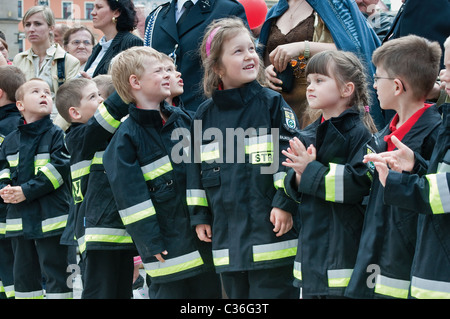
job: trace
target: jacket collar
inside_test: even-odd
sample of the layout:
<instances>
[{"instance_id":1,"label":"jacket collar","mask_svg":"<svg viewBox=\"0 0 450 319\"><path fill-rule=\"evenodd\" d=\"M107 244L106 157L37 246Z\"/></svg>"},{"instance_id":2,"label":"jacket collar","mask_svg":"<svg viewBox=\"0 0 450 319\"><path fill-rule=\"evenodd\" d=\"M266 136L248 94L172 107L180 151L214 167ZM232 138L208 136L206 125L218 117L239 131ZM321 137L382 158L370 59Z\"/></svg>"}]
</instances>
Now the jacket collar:
<instances>
[{"instance_id":1,"label":"jacket collar","mask_svg":"<svg viewBox=\"0 0 450 319\"><path fill-rule=\"evenodd\" d=\"M213 92L212 98L215 104L220 108L237 108L244 107L251 102L252 99L261 91L263 87L255 80L251 82L240 88L225 90L217 90Z\"/></svg>"},{"instance_id":2,"label":"jacket collar","mask_svg":"<svg viewBox=\"0 0 450 319\"><path fill-rule=\"evenodd\" d=\"M175 107L171 106L165 102L160 103L160 110L152 110L142 109L137 107L133 104L130 105L129 110L130 117L142 126L158 128L162 128L164 124L160 112L164 114L168 119L165 124L169 124L175 120L177 116Z\"/></svg>"},{"instance_id":3,"label":"jacket collar","mask_svg":"<svg viewBox=\"0 0 450 319\"><path fill-rule=\"evenodd\" d=\"M12 115L19 115L20 117L20 113L18 109L17 108L15 103L11 103L0 107L0 120L8 117Z\"/></svg>"},{"instance_id":4,"label":"jacket collar","mask_svg":"<svg viewBox=\"0 0 450 319\"><path fill-rule=\"evenodd\" d=\"M39 120L32 123L26 124L22 124L18 127L21 133L25 133L31 135L39 135L47 131L54 126L53 122L50 118L50 115L48 115L43 118Z\"/></svg>"}]
</instances>

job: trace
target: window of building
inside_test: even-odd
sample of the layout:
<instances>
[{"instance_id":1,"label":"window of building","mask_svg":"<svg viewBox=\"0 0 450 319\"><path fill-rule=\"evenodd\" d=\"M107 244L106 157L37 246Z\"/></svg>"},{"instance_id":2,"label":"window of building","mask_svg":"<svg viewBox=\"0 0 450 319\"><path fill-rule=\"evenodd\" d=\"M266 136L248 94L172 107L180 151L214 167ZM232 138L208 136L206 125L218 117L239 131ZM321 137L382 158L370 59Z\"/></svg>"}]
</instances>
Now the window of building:
<instances>
[{"instance_id":1,"label":"window of building","mask_svg":"<svg viewBox=\"0 0 450 319\"><path fill-rule=\"evenodd\" d=\"M92 2L85 2L85 18L86 20L90 20L92 19L91 12L93 11L94 7L94 3Z\"/></svg>"},{"instance_id":2,"label":"window of building","mask_svg":"<svg viewBox=\"0 0 450 319\"><path fill-rule=\"evenodd\" d=\"M73 10L73 3L71 2L62 2L62 17L63 19L67 19L72 18Z\"/></svg>"}]
</instances>

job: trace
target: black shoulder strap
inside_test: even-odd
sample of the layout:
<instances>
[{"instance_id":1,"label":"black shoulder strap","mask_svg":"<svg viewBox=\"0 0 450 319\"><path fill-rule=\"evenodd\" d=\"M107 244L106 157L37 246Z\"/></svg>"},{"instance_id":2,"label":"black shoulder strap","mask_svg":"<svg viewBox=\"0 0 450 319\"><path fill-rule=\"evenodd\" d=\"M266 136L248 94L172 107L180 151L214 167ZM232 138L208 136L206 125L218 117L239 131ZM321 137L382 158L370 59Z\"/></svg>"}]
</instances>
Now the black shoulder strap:
<instances>
[{"instance_id":1,"label":"black shoulder strap","mask_svg":"<svg viewBox=\"0 0 450 319\"><path fill-rule=\"evenodd\" d=\"M58 86L61 86L65 81L65 63L66 53L65 53L63 58L57 60L57 64L58 80Z\"/></svg>"}]
</instances>

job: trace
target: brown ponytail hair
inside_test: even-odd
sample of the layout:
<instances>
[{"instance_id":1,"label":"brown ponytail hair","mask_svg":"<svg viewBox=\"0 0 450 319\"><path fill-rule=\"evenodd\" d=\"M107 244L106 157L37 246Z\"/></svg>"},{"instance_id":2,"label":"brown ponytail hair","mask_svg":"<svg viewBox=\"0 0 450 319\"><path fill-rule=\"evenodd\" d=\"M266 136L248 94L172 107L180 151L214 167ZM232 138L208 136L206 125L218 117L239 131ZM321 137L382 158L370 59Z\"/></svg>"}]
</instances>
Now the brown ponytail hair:
<instances>
[{"instance_id":1,"label":"brown ponytail hair","mask_svg":"<svg viewBox=\"0 0 450 319\"><path fill-rule=\"evenodd\" d=\"M360 112L362 121L371 133L375 133L377 129L371 116L369 111L370 99L367 77L364 66L356 55L350 52L335 50L328 50L316 54L310 58L306 67L306 75L314 73L320 74L334 78L342 86L349 82L353 83L355 88L348 106L356 109Z\"/></svg>"}]
</instances>

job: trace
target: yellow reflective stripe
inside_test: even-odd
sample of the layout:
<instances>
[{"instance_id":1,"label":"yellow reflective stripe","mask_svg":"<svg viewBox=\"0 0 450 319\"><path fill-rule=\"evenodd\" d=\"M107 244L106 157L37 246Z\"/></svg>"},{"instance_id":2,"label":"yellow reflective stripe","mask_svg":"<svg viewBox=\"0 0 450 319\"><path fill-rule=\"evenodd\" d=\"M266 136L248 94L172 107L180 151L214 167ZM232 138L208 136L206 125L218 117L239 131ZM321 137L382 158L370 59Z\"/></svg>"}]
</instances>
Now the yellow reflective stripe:
<instances>
[{"instance_id":1,"label":"yellow reflective stripe","mask_svg":"<svg viewBox=\"0 0 450 319\"><path fill-rule=\"evenodd\" d=\"M78 238L77 241L79 249L80 254L83 254L86 249L86 243L85 236L81 236L83 237Z\"/></svg>"},{"instance_id":2,"label":"yellow reflective stripe","mask_svg":"<svg viewBox=\"0 0 450 319\"><path fill-rule=\"evenodd\" d=\"M448 187L447 176L446 178L446 173L441 173L437 174L433 174L425 175L430 185L429 190L429 201L433 214L437 214L450 213L450 191Z\"/></svg>"},{"instance_id":3,"label":"yellow reflective stripe","mask_svg":"<svg viewBox=\"0 0 450 319\"><path fill-rule=\"evenodd\" d=\"M114 133L121 123L121 121L120 120L116 120L108 111L104 103L103 103L97 108L96 112L94 115L95 118L104 129L111 133Z\"/></svg>"},{"instance_id":4,"label":"yellow reflective stripe","mask_svg":"<svg viewBox=\"0 0 450 319\"><path fill-rule=\"evenodd\" d=\"M329 172L325 175L325 199L332 202L343 203L344 199L344 172L345 166L332 163L330 163L330 168Z\"/></svg>"},{"instance_id":5,"label":"yellow reflective stripe","mask_svg":"<svg viewBox=\"0 0 450 319\"><path fill-rule=\"evenodd\" d=\"M35 157L34 165L35 167L35 175L37 175L38 171L44 166L48 163L50 162L50 154L48 153L43 153L41 154L37 154Z\"/></svg>"},{"instance_id":6,"label":"yellow reflective stripe","mask_svg":"<svg viewBox=\"0 0 450 319\"><path fill-rule=\"evenodd\" d=\"M92 160L92 165L99 164L103 164L103 157L104 151L99 151L101 152L96 152L94 155L93 159Z\"/></svg>"},{"instance_id":7,"label":"yellow reflective stripe","mask_svg":"<svg viewBox=\"0 0 450 319\"><path fill-rule=\"evenodd\" d=\"M198 251L196 251L191 253L170 259L166 259L163 263L158 261L150 263L145 263L144 266L147 274L152 277L156 277L165 276L177 273L191 269L203 265L203 261Z\"/></svg>"},{"instance_id":8,"label":"yellow reflective stripe","mask_svg":"<svg viewBox=\"0 0 450 319\"><path fill-rule=\"evenodd\" d=\"M296 239L281 242L268 244L258 245L253 246L253 261L257 262L262 261L273 260L278 259L295 256L297 252L297 244L298 240Z\"/></svg>"},{"instance_id":9,"label":"yellow reflective stripe","mask_svg":"<svg viewBox=\"0 0 450 319\"><path fill-rule=\"evenodd\" d=\"M6 158L8 162L10 167L14 167L18 166L19 158L19 153L17 153L15 154L6 156Z\"/></svg>"},{"instance_id":10,"label":"yellow reflective stripe","mask_svg":"<svg viewBox=\"0 0 450 319\"><path fill-rule=\"evenodd\" d=\"M60 216L47 219L43 221L42 222L42 230L44 233L60 229L66 227L68 216L69 215L62 215L64 216Z\"/></svg>"},{"instance_id":11,"label":"yellow reflective stripe","mask_svg":"<svg viewBox=\"0 0 450 319\"><path fill-rule=\"evenodd\" d=\"M279 172L273 175L274 184L274 186L276 189L283 188L284 190L284 180L287 174L285 173L287 172Z\"/></svg>"},{"instance_id":12,"label":"yellow reflective stripe","mask_svg":"<svg viewBox=\"0 0 450 319\"><path fill-rule=\"evenodd\" d=\"M350 279L353 269L335 269L333 270L327 270L328 282L328 286L331 287L347 287L350 280Z\"/></svg>"},{"instance_id":13,"label":"yellow reflective stripe","mask_svg":"<svg viewBox=\"0 0 450 319\"><path fill-rule=\"evenodd\" d=\"M156 213L151 200L147 200L147 201L141 203L125 209L123 210L119 210L119 213L124 224L124 225L128 225L132 223L136 222L153 215Z\"/></svg>"},{"instance_id":14,"label":"yellow reflective stripe","mask_svg":"<svg viewBox=\"0 0 450 319\"><path fill-rule=\"evenodd\" d=\"M293 275L295 279L302 280L301 263L296 261L294 261Z\"/></svg>"},{"instance_id":15,"label":"yellow reflective stripe","mask_svg":"<svg viewBox=\"0 0 450 319\"><path fill-rule=\"evenodd\" d=\"M86 228L85 233L85 243L94 242L100 242L111 243L124 244L133 243L131 236L124 229L102 228Z\"/></svg>"},{"instance_id":16,"label":"yellow reflective stripe","mask_svg":"<svg viewBox=\"0 0 450 319\"><path fill-rule=\"evenodd\" d=\"M212 143L204 145L201 146L201 161L212 161L212 160L220 158L219 144L217 141L216 143Z\"/></svg>"},{"instance_id":17,"label":"yellow reflective stripe","mask_svg":"<svg viewBox=\"0 0 450 319\"><path fill-rule=\"evenodd\" d=\"M4 170L0 171L0 179L10 179L10 170L8 169L2 169Z\"/></svg>"},{"instance_id":18,"label":"yellow reflective stripe","mask_svg":"<svg viewBox=\"0 0 450 319\"><path fill-rule=\"evenodd\" d=\"M212 250L213 260L214 265L216 266L220 266L229 265L229 250L227 249L221 249L219 250Z\"/></svg>"},{"instance_id":19,"label":"yellow reflective stripe","mask_svg":"<svg viewBox=\"0 0 450 319\"><path fill-rule=\"evenodd\" d=\"M450 299L450 282L437 281L425 279L413 276L411 283L411 296L418 299Z\"/></svg>"},{"instance_id":20,"label":"yellow reflective stripe","mask_svg":"<svg viewBox=\"0 0 450 319\"><path fill-rule=\"evenodd\" d=\"M48 163L48 164L40 169L40 170L51 182L54 188L55 189L59 188L63 183L63 179L62 177L56 169L51 163Z\"/></svg>"},{"instance_id":21,"label":"yellow reflective stripe","mask_svg":"<svg viewBox=\"0 0 450 319\"><path fill-rule=\"evenodd\" d=\"M405 299L408 298L408 293L410 285L410 281L391 278L382 275L378 275L376 279L375 293L393 297Z\"/></svg>"},{"instance_id":22,"label":"yellow reflective stripe","mask_svg":"<svg viewBox=\"0 0 450 319\"><path fill-rule=\"evenodd\" d=\"M259 152L269 152L273 151L273 146L272 135L263 135L261 136L256 136L248 138L245 142L246 142L245 150L246 154L249 154Z\"/></svg>"},{"instance_id":23,"label":"yellow reflective stripe","mask_svg":"<svg viewBox=\"0 0 450 319\"><path fill-rule=\"evenodd\" d=\"M42 290L36 290L38 291L26 292L22 292L16 291L15 294L15 299L44 299L44 295Z\"/></svg>"},{"instance_id":24,"label":"yellow reflective stripe","mask_svg":"<svg viewBox=\"0 0 450 319\"><path fill-rule=\"evenodd\" d=\"M5 235L6 233L6 223L0 223L0 235Z\"/></svg>"},{"instance_id":25,"label":"yellow reflective stripe","mask_svg":"<svg viewBox=\"0 0 450 319\"><path fill-rule=\"evenodd\" d=\"M16 218L18 219L6 219L6 232L22 231L22 219L20 218Z\"/></svg>"},{"instance_id":26,"label":"yellow reflective stripe","mask_svg":"<svg viewBox=\"0 0 450 319\"><path fill-rule=\"evenodd\" d=\"M7 298L13 298L15 295L14 285L8 285L10 286L5 286L4 289L4 293L5 293Z\"/></svg>"},{"instance_id":27,"label":"yellow reflective stripe","mask_svg":"<svg viewBox=\"0 0 450 319\"><path fill-rule=\"evenodd\" d=\"M164 174L173 170L171 163L168 156L166 154L166 156L151 163L142 167L141 167L144 177L146 181L155 179L156 178Z\"/></svg>"},{"instance_id":28,"label":"yellow reflective stripe","mask_svg":"<svg viewBox=\"0 0 450 319\"><path fill-rule=\"evenodd\" d=\"M72 165L71 164L70 170L71 168L71 176L73 180L81 177L90 173L90 169L91 161L89 160L85 160Z\"/></svg>"},{"instance_id":29,"label":"yellow reflective stripe","mask_svg":"<svg viewBox=\"0 0 450 319\"><path fill-rule=\"evenodd\" d=\"M199 189L188 189L186 192L186 197L187 205L192 206L203 206L207 207L208 205L206 194L207 193L203 190Z\"/></svg>"}]
</instances>

